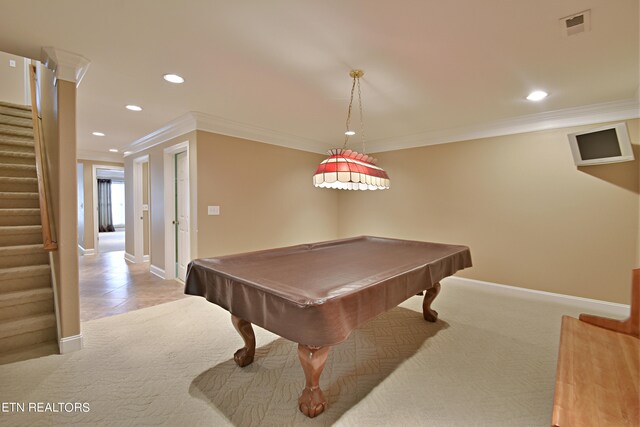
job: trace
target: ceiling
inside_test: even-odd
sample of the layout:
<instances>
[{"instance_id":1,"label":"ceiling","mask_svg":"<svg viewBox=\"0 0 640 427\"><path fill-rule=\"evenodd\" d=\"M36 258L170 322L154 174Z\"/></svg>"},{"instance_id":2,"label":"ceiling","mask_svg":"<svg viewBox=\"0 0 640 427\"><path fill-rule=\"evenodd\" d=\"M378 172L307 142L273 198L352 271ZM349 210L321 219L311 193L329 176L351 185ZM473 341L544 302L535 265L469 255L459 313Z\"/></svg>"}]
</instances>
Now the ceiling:
<instances>
[{"instance_id":1,"label":"ceiling","mask_svg":"<svg viewBox=\"0 0 640 427\"><path fill-rule=\"evenodd\" d=\"M367 138L378 152L394 148L393 140L413 140L413 146L443 141L429 139L452 129L470 130L555 116L589 106L632 100L632 109L637 109L640 69L639 1L635 0L542 0L532 1L482 0L403 0L391 3L362 0L330 0L319 2L289 0L203 1L111 0L3 0L0 4L0 51L41 60L41 47L48 46L80 54L92 61L78 89L78 149L106 153L111 148L123 149L188 112L197 112L211 119L233 123L235 128L261 129L275 139L311 141L315 152L342 143L351 80L347 73L353 68L363 68L362 90ZM592 31L569 37L562 36L559 19L591 8ZM546 90L550 96L537 104L524 98L534 88ZM187 80L180 86L163 81L165 73L177 73ZM141 113L125 110L126 103L143 106ZM105 137L92 136L93 131L105 132Z\"/></svg>"}]
</instances>

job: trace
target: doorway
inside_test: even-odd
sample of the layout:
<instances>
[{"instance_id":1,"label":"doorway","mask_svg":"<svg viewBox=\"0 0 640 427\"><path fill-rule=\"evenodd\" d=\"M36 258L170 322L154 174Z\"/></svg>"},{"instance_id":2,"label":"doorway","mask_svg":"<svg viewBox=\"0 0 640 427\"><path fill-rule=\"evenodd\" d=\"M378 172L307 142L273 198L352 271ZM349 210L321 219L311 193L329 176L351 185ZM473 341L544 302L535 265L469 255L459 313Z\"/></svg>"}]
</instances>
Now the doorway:
<instances>
[{"instance_id":1,"label":"doorway","mask_svg":"<svg viewBox=\"0 0 640 427\"><path fill-rule=\"evenodd\" d=\"M151 202L149 156L145 155L135 159L133 163L133 186L134 220L135 224L134 229L134 247L133 262L136 263L146 262L150 260L151 244L151 234L150 230L151 224L151 213L150 206Z\"/></svg>"},{"instance_id":2,"label":"doorway","mask_svg":"<svg viewBox=\"0 0 640 427\"><path fill-rule=\"evenodd\" d=\"M165 274L166 279L176 279L183 282L186 278L187 267L191 259L190 238L191 226L189 168L189 153L188 141L164 149L165 161Z\"/></svg>"},{"instance_id":3,"label":"doorway","mask_svg":"<svg viewBox=\"0 0 640 427\"><path fill-rule=\"evenodd\" d=\"M94 249L98 253L125 251L125 202L124 179L124 168L106 165L93 165L93 223Z\"/></svg>"}]
</instances>

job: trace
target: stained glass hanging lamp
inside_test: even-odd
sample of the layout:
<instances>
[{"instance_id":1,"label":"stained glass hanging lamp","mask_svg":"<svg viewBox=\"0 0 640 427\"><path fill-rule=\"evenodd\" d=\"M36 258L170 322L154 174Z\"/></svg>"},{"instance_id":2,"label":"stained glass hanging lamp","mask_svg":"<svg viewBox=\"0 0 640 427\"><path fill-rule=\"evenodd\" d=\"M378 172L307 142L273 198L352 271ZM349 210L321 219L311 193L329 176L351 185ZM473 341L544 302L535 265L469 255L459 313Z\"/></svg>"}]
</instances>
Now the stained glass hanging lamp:
<instances>
[{"instance_id":1,"label":"stained glass hanging lamp","mask_svg":"<svg viewBox=\"0 0 640 427\"><path fill-rule=\"evenodd\" d=\"M360 79L365 73L361 70L352 70L349 74L353 79L346 123L345 140L342 148L329 149L329 157L322 161L318 167L313 178L314 187L353 190L376 190L388 189L390 185L390 180L385 170L376 165L377 160L365 154L365 142L363 120L363 111L360 84ZM350 136L356 135L350 126L354 94L357 87L360 122L360 134L362 142L362 154L347 148Z\"/></svg>"}]
</instances>

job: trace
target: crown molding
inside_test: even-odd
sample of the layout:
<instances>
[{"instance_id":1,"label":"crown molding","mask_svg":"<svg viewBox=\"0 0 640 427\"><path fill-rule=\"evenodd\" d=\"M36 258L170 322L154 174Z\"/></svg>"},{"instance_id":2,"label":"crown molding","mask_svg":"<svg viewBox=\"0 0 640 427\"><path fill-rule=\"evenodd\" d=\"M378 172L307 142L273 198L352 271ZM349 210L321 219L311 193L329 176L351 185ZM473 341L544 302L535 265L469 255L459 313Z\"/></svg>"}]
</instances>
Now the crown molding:
<instances>
[{"instance_id":1,"label":"crown molding","mask_svg":"<svg viewBox=\"0 0 640 427\"><path fill-rule=\"evenodd\" d=\"M367 141L368 152L373 153L484 138L591 124L640 118L640 102L637 98L533 114L484 124L432 131L401 137L380 139ZM200 112L189 112L173 120L157 130L134 141L125 149L130 153L125 156L129 156L195 130L200 130L310 152L324 154L333 146L320 141L241 123Z\"/></svg>"},{"instance_id":2,"label":"crown molding","mask_svg":"<svg viewBox=\"0 0 640 427\"><path fill-rule=\"evenodd\" d=\"M623 100L539 113L491 122L486 124L431 131L417 134L394 138L387 138L367 141L368 152L374 153L461 141L523 133L622 120L640 118L640 101L636 99Z\"/></svg>"},{"instance_id":3,"label":"crown molding","mask_svg":"<svg viewBox=\"0 0 640 427\"><path fill-rule=\"evenodd\" d=\"M171 121L157 130L146 135L134 141L128 145L125 151L129 153L125 155L126 158L135 154L153 147L197 129L197 123L191 112L189 112Z\"/></svg>"},{"instance_id":4,"label":"crown molding","mask_svg":"<svg viewBox=\"0 0 640 427\"><path fill-rule=\"evenodd\" d=\"M189 112L173 120L157 130L134 141L127 147L126 151L130 152L129 156L190 132L198 130L276 145L305 151L325 154L331 147L321 142L306 138L288 134L257 126L245 124L200 112Z\"/></svg>"},{"instance_id":5,"label":"crown molding","mask_svg":"<svg viewBox=\"0 0 640 427\"><path fill-rule=\"evenodd\" d=\"M192 112L197 122L197 129L201 130L265 143L305 151L325 154L331 147L322 142L308 138L289 134L257 126L244 124L219 117L198 112Z\"/></svg>"},{"instance_id":6,"label":"crown molding","mask_svg":"<svg viewBox=\"0 0 640 427\"><path fill-rule=\"evenodd\" d=\"M54 78L75 83L77 88L86 73L90 64L90 60L83 56L75 53L51 47L42 47L42 61L47 68L51 69L54 73Z\"/></svg>"},{"instance_id":7,"label":"crown molding","mask_svg":"<svg viewBox=\"0 0 640 427\"><path fill-rule=\"evenodd\" d=\"M76 159L81 160L102 161L118 163L122 163L124 162L122 154L116 153L105 152L94 150L80 149L76 149Z\"/></svg>"}]
</instances>

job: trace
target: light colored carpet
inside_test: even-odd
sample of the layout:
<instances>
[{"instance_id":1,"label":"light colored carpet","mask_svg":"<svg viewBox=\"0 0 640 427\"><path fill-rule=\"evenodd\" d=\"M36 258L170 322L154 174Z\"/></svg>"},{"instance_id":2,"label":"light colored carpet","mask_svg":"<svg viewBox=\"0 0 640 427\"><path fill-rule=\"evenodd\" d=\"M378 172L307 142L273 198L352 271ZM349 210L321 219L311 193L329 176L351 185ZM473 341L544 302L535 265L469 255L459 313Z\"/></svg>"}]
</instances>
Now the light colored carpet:
<instances>
[{"instance_id":1,"label":"light colored carpet","mask_svg":"<svg viewBox=\"0 0 640 427\"><path fill-rule=\"evenodd\" d=\"M125 230L110 232L99 232L99 251L100 253L120 251L125 251Z\"/></svg>"},{"instance_id":2,"label":"light colored carpet","mask_svg":"<svg viewBox=\"0 0 640 427\"><path fill-rule=\"evenodd\" d=\"M1 425L195 425L280 426L284 425L407 426L548 426L550 422L561 314L577 315L581 308L528 300L484 288L463 286L454 279L446 279L434 304L441 318L434 324L422 320L421 297L416 296L354 332L347 342L332 348L321 381L330 405L326 413L309 420L297 410L297 398L304 382L295 344L255 327L259 347L253 365L238 369L231 357L242 344L227 312L197 296L112 317L84 322L85 350L0 366L0 402L89 402L89 413L0 413Z\"/></svg>"}]
</instances>

